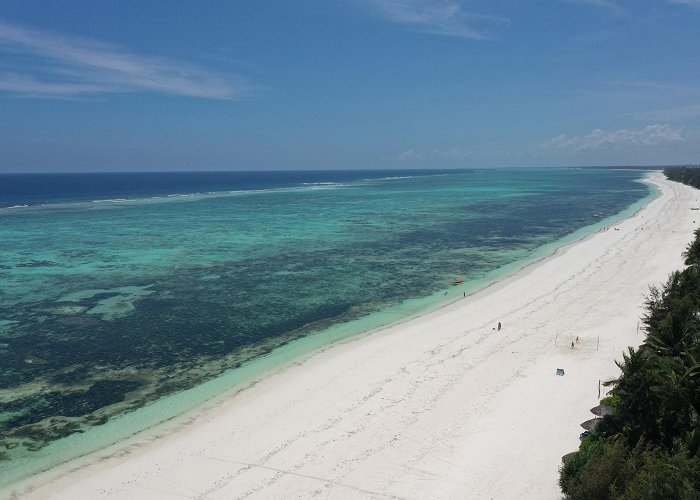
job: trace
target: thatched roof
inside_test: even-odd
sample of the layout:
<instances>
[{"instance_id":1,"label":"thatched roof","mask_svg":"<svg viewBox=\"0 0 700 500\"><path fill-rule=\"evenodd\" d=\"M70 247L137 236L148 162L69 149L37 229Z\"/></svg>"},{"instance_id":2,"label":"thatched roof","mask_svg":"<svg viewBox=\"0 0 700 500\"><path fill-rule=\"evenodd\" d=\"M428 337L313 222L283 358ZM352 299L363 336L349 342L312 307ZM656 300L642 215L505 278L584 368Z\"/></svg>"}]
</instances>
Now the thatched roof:
<instances>
[{"instance_id":1,"label":"thatched roof","mask_svg":"<svg viewBox=\"0 0 700 500\"><path fill-rule=\"evenodd\" d=\"M590 410L592 413L598 416L602 417L606 415L611 414L615 411L611 407L604 405L598 405Z\"/></svg>"},{"instance_id":2,"label":"thatched roof","mask_svg":"<svg viewBox=\"0 0 700 500\"><path fill-rule=\"evenodd\" d=\"M594 431L600 420L599 418L595 418L586 421L581 424L582 428L588 431Z\"/></svg>"}]
</instances>

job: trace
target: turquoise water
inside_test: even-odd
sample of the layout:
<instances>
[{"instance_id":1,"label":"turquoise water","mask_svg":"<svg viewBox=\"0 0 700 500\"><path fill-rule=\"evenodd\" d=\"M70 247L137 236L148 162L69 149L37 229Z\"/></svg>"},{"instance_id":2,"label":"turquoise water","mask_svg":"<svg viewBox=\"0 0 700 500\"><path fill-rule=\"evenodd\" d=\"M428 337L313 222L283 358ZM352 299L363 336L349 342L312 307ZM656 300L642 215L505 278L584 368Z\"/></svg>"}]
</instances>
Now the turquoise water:
<instances>
[{"instance_id":1,"label":"turquoise water","mask_svg":"<svg viewBox=\"0 0 700 500\"><path fill-rule=\"evenodd\" d=\"M254 375L330 341L416 313L475 288L569 240L637 203L649 194L639 171L572 169L511 169L449 172L432 175L399 172L379 178L351 176L326 182L317 173L305 183L303 173L287 184L225 191L156 194L143 187L118 193L121 198L93 199L64 192L40 203L8 202L0 213L0 431L1 483L118 439L184 410ZM450 286L458 275L468 283L459 287Z\"/></svg>"}]
</instances>

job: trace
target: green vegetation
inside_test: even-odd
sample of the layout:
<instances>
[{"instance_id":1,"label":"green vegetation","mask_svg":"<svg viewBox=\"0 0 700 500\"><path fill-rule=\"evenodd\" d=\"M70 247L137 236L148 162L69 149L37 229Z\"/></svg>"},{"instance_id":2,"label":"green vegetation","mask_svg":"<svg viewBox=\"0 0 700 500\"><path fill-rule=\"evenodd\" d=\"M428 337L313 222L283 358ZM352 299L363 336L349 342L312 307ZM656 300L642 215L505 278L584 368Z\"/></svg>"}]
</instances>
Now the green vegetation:
<instances>
[{"instance_id":1,"label":"green vegetation","mask_svg":"<svg viewBox=\"0 0 700 500\"><path fill-rule=\"evenodd\" d=\"M600 421L594 432L584 439L578 452L560 468L560 486L567 499L700 499L700 229L696 229L694 240L684 252L686 269L672 273L667 282L661 289L652 288L646 303L646 312L643 319L647 332L646 340L638 349L630 348L618 365L621 371L620 377L605 384L612 387L611 395L600 402L614 410ZM678 168L666 170L667 176L700 188L700 169Z\"/></svg>"},{"instance_id":2,"label":"green vegetation","mask_svg":"<svg viewBox=\"0 0 700 500\"><path fill-rule=\"evenodd\" d=\"M675 167L668 167L664 169L664 174L668 179L686 184L696 188L700 188L700 167L684 166L679 166Z\"/></svg>"}]
</instances>

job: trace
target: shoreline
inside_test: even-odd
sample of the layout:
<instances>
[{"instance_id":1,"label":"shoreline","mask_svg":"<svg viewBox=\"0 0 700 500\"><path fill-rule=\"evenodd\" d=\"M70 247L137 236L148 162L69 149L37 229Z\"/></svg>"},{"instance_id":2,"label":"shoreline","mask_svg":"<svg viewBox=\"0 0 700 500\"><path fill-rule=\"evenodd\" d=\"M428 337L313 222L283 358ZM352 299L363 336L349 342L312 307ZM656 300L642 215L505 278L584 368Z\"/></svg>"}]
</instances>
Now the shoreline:
<instances>
[{"instance_id":1,"label":"shoreline","mask_svg":"<svg viewBox=\"0 0 700 500\"><path fill-rule=\"evenodd\" d=\"M483 395L479 384L483 383L491 388L494 397L504 398L507 391L511 397L504 400L511 403L518 394L510 394L510 389L522 374L527 379L527 369L538 362L537 352L542 349L551 350L551 340L548 336L514 332L511 319L518 316L518 307L509 313L495 316L496 303L507 297L512 298L514 303L519 303L525 311L530 303L543 300L531 282L534 273L539 281L554 281L554 292L565 286L567 282L557 282L541 270L546 267L565 268L558 273L568 272L567 257L579 252L583 246L591 246L605 254L610 252L603 240L621 239L613 236L629 236L631 240L636 230L630 233L627 226L642 227L639 219L652 212L655 206L667 200L669 191L683 192L683 188L689 190L685 195L696 190L662 180L663 187L660 196L650 201L629 218L618 221L615 225L626 226L618 231L596 232L560 247L552 254L530 263L503 279L489 285L473 294L465 301L459 299L444 305L433 311L354 337L347 338L316 350L300 360L291 362L245 387L214 401L205 403L204 408L194 409L189 415L174 419L146 432L156 436L151 440L143 435L134 436L133 443L120 443L102 451L75 460L11 486L11 490L23 496L30 491L42 498L48 494L61 492L68 497L80 492L87 496L101 495L97 490L107 491L101 481L90 476L98 469L97 475L113 486L111 491L120 495L128 495L124 478L124 471L131 467L129 474L134 474L133 463L158 457L153 463L169 462L167 457L174 448L185 454L194 453L188 446L188 434L204 435L209 437L206 442L215 443L214 435L220 436L223 421L240 427L239 417L245 417L247 403L253 402L267 415L273 415L274 424L270 424L266 427L261 422L251 421L249 414L246 428L263 440L271 439L279 444L256 445L244 435L236 437L232 448L237 449L241 439L246 446L241 453L252 458L248 460L221 459L220 463L229 464L237 480L227 483L226 487L234 489L220 491L243 493L242 485L256 485L262 476L271 489L258 493L264 496L278 496L281 491L298 491L299 495L306 495L318 488L325 492L330 491L342 495L352 491L375 495L422 496L436 493L440 496L451 492L442 487L438 489L429 488L421 492L417 488L399 491L387 490L390 485L376 477L371 477L376 465L391 465L392 477L405 476L410 473L392 470L402 453L396 454L396 448L407 449L407 456L416 455L416 450L409 445L411 438L425 433L415 433L415 425L423 428L424 421L433 421L426 429L428 436L432 427L441 428L444 436L461 436L454 419L458 414L480 423L478 415L455 399L455 387L464 389L477 400L483 402L482 408L486 408L495 401ZM372 443L376 433L382 434L383 430L391 431L392 427L406 432L399 432L395 439L381 438L377 444L381 444L374 453L355 461L361 465L346 464L344 447L328 444L343 441L354 443L357 454L362 455L362 443L356 443L364 435L366 445ZM511 368L509 364L510 356L505 351L521 344L528 353L528 362L515 371L516 376L503 378L503 373L494 372L492 362L482 363L468 355L472 349L486 355L487 361L497 358L504 362L502 371L509 372ZM331 400L326 422L333 421L348 412L358 424L348 430L337 429L335 425L324 427L315 415L325 411L319 401ZM275 402L277 398L288 402L285 406L300 414L288 425L297 431L285 434L288 440L275 441L279 426L286 426L286 420L281 420ZM692 235L692 229L677 235L674 242L663 241L669 249L665 255L670 257L672 249L678 254L673 257L675 265L666 266L658 279L665 280L669 273L680 266L681 259L680 254L684 247L675 248L683 239L687 244ZM417 405L412 399L395 399L394 404L385 405L379 398L382 393L397 395L422 395L419 399L424 405ZM300 450L308 449L302 442L311 445L310 449L318 455L335 457L327 460L335 468L323 468L326 461L309 459L309 454L299 456ZM493 323L493 317L504 318L504 332L500 339L494 339L489 328ZM666 230L692 220L692 214L687 209L684 221L671 219L667 225L649 233L662 233ZM444 462L444 457L464 454L469 446L446 447L451 451L438 453ZM357 372L358 367L367 368L359 375L362 381L355 384L348 384L345 378L353 378L348 374ZM131 491L132 496L148 496L147 489L137 478L138 489ZM430 370L424 362L441 358L446 366ZM390 416L378 418L381 422L395 424L376 426L371 416L382 414L389 409ZM469 360L473 364L466 372L462 366L456 366L451 359ZM506 420L501 406L495 405L490 414ZM345 398L339 397L336 384L360 399L349 396ZM577 439L576 424L568 427L568 434L576 444ZM429 484L431 480L414 478L410 482L415 486ZM434 338L425 334L438 326L445 329ZM316 434L329 434L329 442L318 442L315 438ZM314 424L320 425L316 432L304 434L304 423L315 429ZM465 321L468 325L467 329L454 327L453 320ZM335 362L351 367L345 373L332 366ZM313 485L308 488L299 485L289 486L295 476L300 483ZM320 374L335 381L324 385L322 380L316 380ZM557 463L563 453L550 457L545 454L544 458ZM155 471L145 467L143 475L157 477ZM464 484L465 488L458 488L451 493L474 491ZM358 405L347 408L343 401L359 401ZM431 386L441 396L435 399L429 395ZM471 443L474 439L462 436L460 441L464 444ZM490 379L502 380L503 387L493 385ZM208 481L200 478L205 489L216 481ZM591 340L582 334L585 345L580 346L588 348ZM356 412L361 409L370 411L364 418ZM444 479L454 483L453 473L449 472ZM172 427L166 439L157 435L168 432L166 426ZM643 258L648 256L629 254L630 259ZM67 472L66 478L53 482L55 478ZM171 471L178 470L176 464L171 464L167 470ZM451 351L455 356L444 358L445 351ZM585 253L583 258L576 257L578 261L592 258ZM395 367L398 371L391 371L386 378L388 367ZM564 451L574 451L575 444L568 443L570 449ZM554 340L555 354L557 347L558 333ZM327 449L334 450L336 454L319 451ZM309 396L308 401L301 397L300 392ZM436 414L432 420L423 414ZM489 494L490 489L482 489L480 493ZM556 477L556 466L549 475ZM551 309L553 303L545 301L545 305ZM514 295L512 289L519 287L520 291ZM196 458L201 462L201 455L188 455ZM424 464L418 456L411 459ZM358 470L364 468L367 474L359 474ZM279 449L280 443L292 443ZM311 377L307 370L312 370L316 377ZM473 304L484 305L483 311ZM594 266L596 261L589 261L588 266ZM380 355L375 352L375 347L380 347ZM624 347L620 347L617 353L618 358ZM433 442L430 449L440 447ZM471 381L472 376L478 379L479 383ZM412 344L417 350L415 354L411 350ZM344 422L346 418L340 418L337 424ZM269 453L261 455L263 447ZM548 325L545 317L541 325ZM476 438L476 445L484 445ZM151 491L151 496L158 496L155 491ZM569 371L562 380L568 380ZM378 392L368 389L379 387ZM398 348L394 347L395 342L400 344ZM363 356L356 356L359 350ZM588 419L586 415L579 421ZM204 491L200 487L198 495ZM77 480L76 486L70 484ZM653 282L646 282L645 287ZM89 489L97 486L98 490ZM372 446L363 450L376 448ZM172 489L170 495L177 490Z\"/></svg>"},{"instance_id":2,"label":"shoreline","mask_svg":"<svg viewBox=\"0 0 700 500\"><path fill-rule=\"evenodd\" d=\"M81 458L114 447L121 447L130 440L162 428L170 422L185 418L222 398L230 397L263 379L337 343L346 342L391 327L396 326L461 302L484 290L495 286L529 267L549 258L563 248L589 237L599 231L601 226L614 224L637 212L657 195L652 186L643 178L636 181L650 186L648 194L622 211L607 217L594 224L581 227L554 241L546 243L517 260L488 272L483 276L465 281L461 287L448 286L427 296L412 298L347 322L343 322L285 342L264 355L244 362L240 367L232 369L189 389L170 395L118 416L99 426L92 427L50 443L34 455L12 460L0 476L0 491L31 477L70 462L74 463ZM468 294L464 297L458 295L459 290Z\"/></svg>"}]
</instances>

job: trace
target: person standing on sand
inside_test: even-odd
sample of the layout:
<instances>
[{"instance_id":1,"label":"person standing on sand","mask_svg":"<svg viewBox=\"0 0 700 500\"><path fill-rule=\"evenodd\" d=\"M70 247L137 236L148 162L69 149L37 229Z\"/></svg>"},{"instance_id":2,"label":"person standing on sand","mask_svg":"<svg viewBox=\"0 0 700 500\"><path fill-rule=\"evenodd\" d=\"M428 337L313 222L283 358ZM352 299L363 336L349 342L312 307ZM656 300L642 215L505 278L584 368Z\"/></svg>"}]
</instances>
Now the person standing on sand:
<instances>
[{"instance_id":1,"label":"person standing on sand","mask_svg":"<svg viewBox=\"0 0 700 500\"><path fill-rule=\"evenodd\" d=\"M501 329L501 322L498 322L497 328L499 332Z\"/></svg>"}]
</instances>

